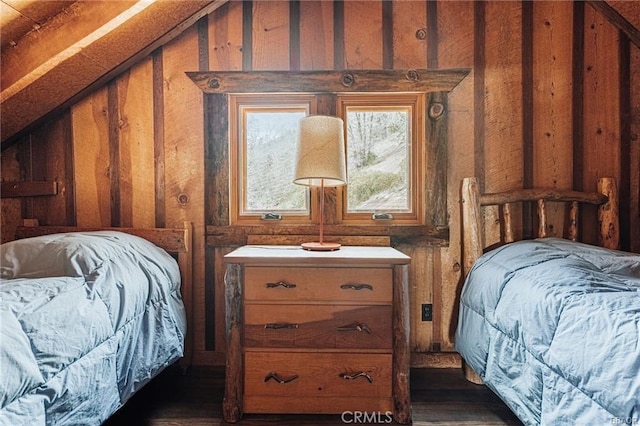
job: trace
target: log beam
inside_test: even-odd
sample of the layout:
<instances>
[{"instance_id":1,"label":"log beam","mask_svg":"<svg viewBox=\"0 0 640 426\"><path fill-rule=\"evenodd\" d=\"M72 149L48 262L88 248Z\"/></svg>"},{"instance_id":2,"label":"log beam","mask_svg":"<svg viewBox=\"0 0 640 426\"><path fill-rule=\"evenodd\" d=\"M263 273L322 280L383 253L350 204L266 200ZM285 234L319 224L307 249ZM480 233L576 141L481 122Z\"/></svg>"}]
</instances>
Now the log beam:
<instances>
[{"instance_id":1,"label":"log beam","mask_svg":"<svg viewBox=\"0 0 640 426\"><path fill-rule=\"evenodd\" d=\"M3 49L1 58L2 90L0 94L0 112L3 148L30 128L40 123L95 88L102 85L184 31L198 20L224 4L228 0L164 1L152 2L142 0L126 2L76 2L74 11L65 11L57 16L54 22L23 38L14 46ZM75 26L84 21L90 22L79 28Z\"/></svg>"},{"instance_id":2,"label":"log beam","mask_svg":"<svg viewBox=\"0 0 640 426\"><path fill-rule=\"evenodd\" d=\"M187 76L205 93L313 92L318 93L387 91L432 92L448 92L454 89L469 72L469 69L455 69L439 70L421 69L419 70L359 70L337 71L262 71L248 72L238 71L186 72Z\"/></svg>"}]
</instances>

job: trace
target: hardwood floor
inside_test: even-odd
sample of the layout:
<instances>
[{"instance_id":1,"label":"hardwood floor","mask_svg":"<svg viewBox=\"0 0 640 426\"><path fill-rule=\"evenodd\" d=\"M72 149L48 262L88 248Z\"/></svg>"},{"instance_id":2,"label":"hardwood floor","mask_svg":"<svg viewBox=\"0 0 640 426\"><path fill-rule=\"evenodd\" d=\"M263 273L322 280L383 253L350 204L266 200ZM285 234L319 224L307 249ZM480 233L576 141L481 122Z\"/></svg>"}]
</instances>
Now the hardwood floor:
<instances>
[{"instance_id":1,"label":"hardwood floor","mask_svg":"<svg viewBox=\"0 0 640 426\"><path fill-rule=\"evenodd\" d=\"M137 425L170 426L186 425L191 426L228 425L221 419L221 406L224 387L224 369L217 367L192 367L184 376L178 367L170 367L140 391L103 426ZM458 369L411 369L411 392L413 412L413 425L522 425L497 396L487 388L467 382ZM359 423L350 418L342 419L340 415L279 415L245 414L238 426L274 425L281 426L323 426L351 424L388 424L383 415L372 423Z\"/></svg>"}]
</instances>

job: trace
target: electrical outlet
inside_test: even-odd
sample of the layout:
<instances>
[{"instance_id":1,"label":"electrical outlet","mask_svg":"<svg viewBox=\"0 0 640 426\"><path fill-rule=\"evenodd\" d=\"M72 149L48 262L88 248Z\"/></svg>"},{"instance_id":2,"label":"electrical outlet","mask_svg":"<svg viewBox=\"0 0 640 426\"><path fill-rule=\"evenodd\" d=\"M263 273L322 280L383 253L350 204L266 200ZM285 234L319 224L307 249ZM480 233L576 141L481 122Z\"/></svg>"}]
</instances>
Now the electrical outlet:
<instances>
[{"instance_id":1,"label":"electrical outlet","mask_svg":"<svg viewBox=\"0 0 640 426\"><path fill-rule=\"evenodd\" d=\"M422 321L432 321L433 319L433 308L432 304L422 304Z\"/></svg>"}]
</instances>

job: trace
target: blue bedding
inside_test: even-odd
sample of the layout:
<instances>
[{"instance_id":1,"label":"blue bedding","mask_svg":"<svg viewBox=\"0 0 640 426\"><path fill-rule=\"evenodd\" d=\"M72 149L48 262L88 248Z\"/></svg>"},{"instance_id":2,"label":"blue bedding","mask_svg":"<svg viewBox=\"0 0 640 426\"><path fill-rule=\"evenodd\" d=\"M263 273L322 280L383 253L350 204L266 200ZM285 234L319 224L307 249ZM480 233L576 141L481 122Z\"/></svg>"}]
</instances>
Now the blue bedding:
<instances>
[{"instance_id":1,"label":"blue bedding","mask_svg":"<svg viewBox=\"0 0 640 426\"><path fill-rule=\"evenodd\" d=\"M585 425L640 424L640 256L559 239L549 238L513 243L486 253L474 265L463 288L455 348L486 384L498 394L519 418L527 425Z\"/></svg>"},{"instance_id":2,"label":"blue bedding","mask_svg":"<svg viewBox=\"0 0 640 426\"><path fill-rule=\"evenodd\" d=\"M182 356L186 329L185 313L180 294L180 275L176 261L167 253L144 239L120 232L100 231L96 232L57 234L15 241L0 246L0 425L99 425L127 401L130 396L166 367Z\"/></svg>"}]
</instances>

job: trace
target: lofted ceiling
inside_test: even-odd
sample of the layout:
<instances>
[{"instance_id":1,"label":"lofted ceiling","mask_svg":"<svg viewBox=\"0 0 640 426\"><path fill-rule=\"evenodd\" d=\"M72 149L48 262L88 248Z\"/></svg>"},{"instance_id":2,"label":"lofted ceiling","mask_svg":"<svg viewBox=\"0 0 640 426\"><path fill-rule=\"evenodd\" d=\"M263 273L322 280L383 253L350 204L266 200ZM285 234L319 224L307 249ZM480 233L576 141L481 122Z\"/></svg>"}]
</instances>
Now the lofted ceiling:
<instances>
[{"instance_id":1,"label":"lofted ceiling","mask_svg":"<svg viewBox=\"0 0 640 426\"><path fill-rule=\"evenodd\" d=\"M0 71L0 114L2 145L13 140L44 119L68 106L92 89L105 83L185 30L201 18L224 4L228 0L131 0L125 1L103 0L67 1L47 0L0 0L0 40L1 46Z\"/></svg>"},{"instance_id":2,"label":"lofted ceiling","mask_svg":"<svg viewBox=\"0 0 640 426\"><path fill-rule=\"evenodd\" d=\"M3 147L42 121L66 107L94 88L103 84L141 59L229 0L85 0L81 1L47 0L0 0L0 40L1 46L0 69L0 133ZM640 47L640 2L624 0L587 0L625 33L636 46Z\"/></svg>"},{"instance_id":3,"label":"lofted ceiling","mask_svg":"<svg viewBox=\"0 0 640 426\"><path fill-rule=\"evenodd\" d=\"M609 5L625 19L636 29L640 29L640 5L637 0L607 0L605 3Z\"/></svg>"},{"instance_id":4,"label":"lofted ceiling","mask_svg":"<svg viewBox=\"0 0 640 426\"><path fill-rule=\"evenodd\" d=\"M74 2L72 1L54 1L2 0L0 3L0 30L1 28L0 40L2 51L9 45L15 46L18 41L29 32L39 30L43 24L53 17L57 15Z\"/></svg>"}]
</instances>

